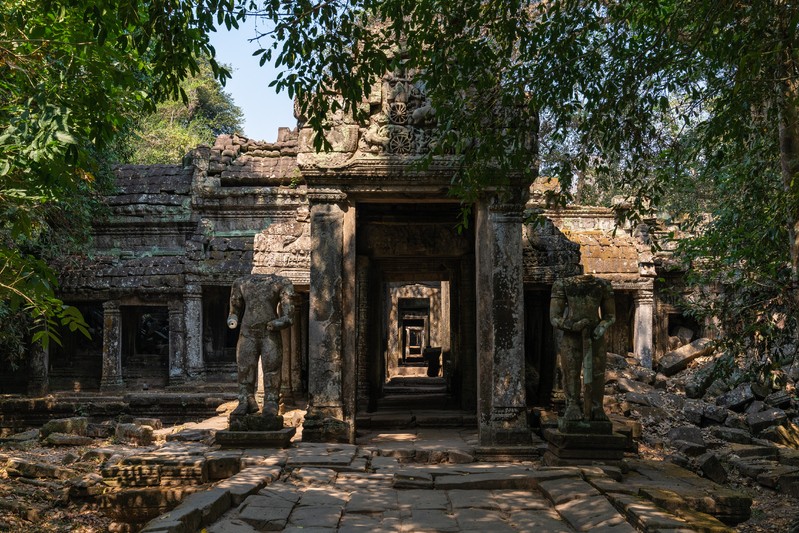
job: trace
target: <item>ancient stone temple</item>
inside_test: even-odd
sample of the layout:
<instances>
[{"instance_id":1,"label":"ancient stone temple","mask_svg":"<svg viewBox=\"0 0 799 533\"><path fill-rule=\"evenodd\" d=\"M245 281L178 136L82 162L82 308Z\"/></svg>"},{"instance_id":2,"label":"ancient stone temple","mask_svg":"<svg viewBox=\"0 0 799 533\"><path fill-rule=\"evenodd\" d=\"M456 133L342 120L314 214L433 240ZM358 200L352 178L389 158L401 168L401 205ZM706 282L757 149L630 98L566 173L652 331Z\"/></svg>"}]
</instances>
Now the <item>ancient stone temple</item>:
<instances>
[{"instance_id":1,"label":"ancient stone temple","mask_svg":"<svg viewBox=\"0 0 799 533\"><path fill-rule=\"evenodd\" d=\"M117 171L118 192L108 197L108 217L96 224L92 253L63 262L61 298L81 308L95 335L90 342L66 335L63 348L53 346L30 377L31 391L189 388L199 383L235 384L235 331L225 327L230 286L237 277L252 273L280 274L291 280L296 290L293 325L283 332L283 402L308 398L304 439L353 440L360 415L381 410L390 387L407 378L439 391L425 407L462 410L478 423L481 446L529 444L528 408L548 404L558 383L552 327L548 317L551 285L557 279L584 271L612 282L618 318L606 337L609 351L626 355L629 351L650 367L659 344L666 345L670 327L656 327L656 271L648 246L629 228L616 228L610 209L576 206L547 211L541 193L548 183L513 183L502 191L489 191L471 207L467 226L457 228L462 205L448 193L454 161L443 156L421 171L415 163L434 137L426 96L409 80L389 75L368 99L371 122L357 125L343 116L334 117L327 137L333 149L317 154L310 128L281 129L276 143L259 142L237 136L220 136L213 147L197 147L178 165L122 166ZM539 209L544 223L525 223L524 213Z\"/></svg>"}]
</instances>

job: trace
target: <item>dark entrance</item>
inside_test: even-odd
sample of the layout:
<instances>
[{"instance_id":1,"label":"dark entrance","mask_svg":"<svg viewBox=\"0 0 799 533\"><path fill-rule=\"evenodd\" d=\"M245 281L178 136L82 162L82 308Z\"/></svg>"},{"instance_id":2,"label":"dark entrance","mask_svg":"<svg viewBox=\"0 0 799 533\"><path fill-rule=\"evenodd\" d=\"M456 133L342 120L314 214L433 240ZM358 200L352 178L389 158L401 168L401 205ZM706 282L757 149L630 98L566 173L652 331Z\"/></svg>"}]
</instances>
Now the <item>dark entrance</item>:
<instances>
[{"instance_id":1,"label":"dark entrance","mask_svg":"<svg viewBox=\"0 0 799 533\"><path fill-rule=\"evenodd\" d=\"M456 227L460 213L460 204L437 203L423 204L394 204L365 203L357 205L356 251L357 255L358 393L359 410L373 411L382 408L396 408L421 404L428 408L447 408L474 410L476 406L476 356L475 333L474 238L471 225L459 233Z\"/></svg>"}]
</instances>

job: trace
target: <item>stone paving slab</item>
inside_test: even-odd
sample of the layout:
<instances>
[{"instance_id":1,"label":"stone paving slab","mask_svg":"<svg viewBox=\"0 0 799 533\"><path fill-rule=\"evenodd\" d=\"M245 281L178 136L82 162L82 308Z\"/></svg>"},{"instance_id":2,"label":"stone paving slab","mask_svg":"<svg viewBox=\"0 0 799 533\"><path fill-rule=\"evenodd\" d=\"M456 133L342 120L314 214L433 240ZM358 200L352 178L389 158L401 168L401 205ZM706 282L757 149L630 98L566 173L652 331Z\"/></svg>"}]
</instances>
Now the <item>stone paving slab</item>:
<instances>
[{"instance_id":1,"label":"stone paving slab","mask_svg":"<svg viewBox=\"0 0 799 533\"><path fill-rule=\"evenodd\" d=\"M239 458L242 471L215 484L216 488L198 494L192 509L164 515L149 525L148 533L180 533L196 523L206 526L208 533L249 533L256 531L395 532L452 531L479 532L570 532L631 533L638 530L676 533L684 529L720 533L730 531L721 522L692 508L728 515L734 514L737 492L709 491L709 482L673 465L631 461L632 471L623 475L620 470L597 467L543 467L534 462L508 463L426 464L406 463L415 458L433 459L434 449L420 451L402 440L392 441L384 434L385 441L403 445L390 451L372 445L361 447L343 444L296 444L290 449L278 451L244 450ZM238 456L227 451L211 457L232 466ZM432 430L442 442L446 441L444 430ZM189 463L188 455L180 455L180 460ZM700 495L714 505L699 502ZM229 498L226 512L221 502Z\"/></svg>"}]
</instances>

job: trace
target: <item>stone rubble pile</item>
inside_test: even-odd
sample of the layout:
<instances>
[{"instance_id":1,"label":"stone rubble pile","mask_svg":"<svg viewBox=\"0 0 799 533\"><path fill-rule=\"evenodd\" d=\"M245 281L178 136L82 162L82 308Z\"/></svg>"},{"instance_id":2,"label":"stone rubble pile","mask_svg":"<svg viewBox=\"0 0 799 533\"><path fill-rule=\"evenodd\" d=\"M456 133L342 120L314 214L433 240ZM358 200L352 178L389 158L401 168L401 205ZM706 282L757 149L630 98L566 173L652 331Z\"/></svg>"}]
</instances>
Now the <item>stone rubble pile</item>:
<instances>
[{"instance_id":1,"label":"stone rubble pile","mask_svg":"<svg viewBox=\"0 0 799 533\"><path fill-rule=\"evenodd\" d=\"M720 484L731 483L738 479L772 489L778 493L799 498L799 401L796 395L796 381L789 367L776 372L785 379L772 380L768 385L747 382L737 383L720 378L716 367L720 358L709 339L699 339L689 343L685 339L673 338L673 350L658 360L655 371L640 367L634 358L609 354L606 382L606 408L614 420L627 425L633 435L641 434L643 445L665 451L672 462Z\"/></svg>"}]
</instances>

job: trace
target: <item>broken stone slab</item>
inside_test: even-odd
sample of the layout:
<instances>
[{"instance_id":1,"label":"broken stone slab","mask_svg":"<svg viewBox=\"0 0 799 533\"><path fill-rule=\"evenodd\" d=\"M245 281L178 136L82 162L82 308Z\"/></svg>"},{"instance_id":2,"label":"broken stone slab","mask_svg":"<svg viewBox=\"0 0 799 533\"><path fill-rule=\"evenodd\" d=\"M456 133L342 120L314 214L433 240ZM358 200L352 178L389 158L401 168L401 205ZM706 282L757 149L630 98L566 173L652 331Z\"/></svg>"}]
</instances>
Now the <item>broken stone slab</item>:
<instances>
[{"instance_id":1,"label":"broken stone slab","mask_svg":"<svg viewBox=\"0 0 799 533\"><path fill-rule=\"evenodd\" d=\"M680 519L658 507L650 501L636 495L614 493L609 496L609 500L618 511L624 513L629 523L642 531L685 530L690 530L690 524L684 520Z\"/></svg>"},{"instance_id":2,"label":"broken stone slab","mask_svg":"<svg viewBox=\"0 0 799 533\"><path fill-rule=\"evenodd\" d=\"M767 459L776 461L779 457L779 449L773 446L766 446L754 444L736 444L732 443L728 447L731 455L734 455L741 458L756 458Z\"/></svg>"},{"instance_id":3,"label":"broken stone slab","mask_svg":"<svg viewBox=\"0 0 799 533\"><path fill-rule=\"evenodd\" d=\"M765 459L757 458L739 458L737 459L733 459L729 462L743 475L755 480L762 473L772 470L778 466L778 462Z\"/></svg>"},{"instance_id":4,"label":"broken stone slab","mask_svg":"<svg viewBox=\"0 0 799 533\"><path fill-rule=\"evenodd\" d=\"M39 439L39 429L33 429L18 433L5 437L0 437L0 443L7 442L23 442L35 440Z\"/></svg>"},{"instance_id":5,"label":"broken stone slab","mask_svg":"<svg viewBox=\"0 0 799 533\"><path fill-rule=\"evenodd\" d=\"M434 481L435 490L473 489L490 490L517 490L524 489L531 490L537 488L542 476L537 472L532 471L524 473L520 472L509 473L499 471L493 472L458 475L445 475L436 477Z\"/></svg>"},{"instance_id":6,"label":"broken stone slab","mask_svg":"<svg viewBox=\"0 0 799 533\"><path fill-rule=\"evenodd\" d=\"M691 361L711 353L714 345L710 339L705 338L701 338L666 354L659 360L659 371L667 376L672 376L685 369Z\"/></svg>"},{"instance_id":7,"label":"broken stone slab","mask_svg":"<svg viewBox=\"0 0 799 533\"><path fill-rule=\"evenodd\" d=\"M281 471L281 467L267 466L254 466L243 470L231 477L220 482L216 487L230 491L231 500L234 505L238 505L244 501L248 496L257 492L280 476Z\"/></svg>"},{"instance_id":8,"label":"broken stone slab","mask_svg":"<svg viewBox=\"0 0 799 533\"><path fill-rule=\"evenodd\" d=\"M563 519L577 531L601 531L605 530L634 532L635 530L604 496L598 495L590 498L572 500L556 506L556 509Z\"/></svg>"},{"instance_id":9,"label":"broken stone slab","mask_svg":"<svg viewBox=\"0 0 799 533\"><path fill-rule=\"evenodd\" d=\"M750 383L745 383L736 387L730 391L720 396L716 400L716 405L721 406L736 411L743 411L749 403L755 400L755 396Z\"/></svg>"},{"instance_id":10,"label":"broken stone slab","mask_svg":"<svg viewBox=\"0 0 799 533\"><path fill-rule=\"evenodd\" d=\"M777 490L780 484L787 486L792 483L799 481L799 467L781 465L777 465L772 469L766 470L757 475L757 482L761 485Z\"/></svg>"},{"instance_id":11,"label":"broken stone slab","mask_svg":"<svg viewBox=\"0 0 799 533\"><path fill-rule=\"evenodd\" d=\"M668 438L672 441L684 441L693 443L700 446L706 446L701 429L693 426L679 426L671 429L668 433Z\"/></svg>"},{"instance_id":12,"label":"broken stone slab","mask_svg":"<svg viewBox=\"0 0 799 533\"><path fill-rule=\"evenodd\" d=\"M70 469L45 463L34 462L19 458L10 457L6 463L6 470L9 475L30 478L52 478L65 480L76 476L76 472Z\"/></svg>"},{"instance_id":13,"label":"broken stone slab","mask_svg":"<svg viewBox=\"0 0 799 533\"><path fill-rule=\"evenodd\" d=\"M753 433L758 433L770 426L779 425L783 424L788 419L785 413L782 409L774 408L770 408L760 412L749 414L746 419L748 426Z\"/></svg>"},{"instance_id":14,"label":"broken stone slab","mask_svg":"<svg viewBox=\"0 0 799 533\"><path fill-rule=\"evenodd\" d=\"M627 459L630 471L625 477L625 483L632 487L638 487L639 494L651 500L657 505L675 514L681 508L691 509L712 515L728 525L735 525L750 518L751 512L752 498L746 496L742 493L700 477L695 473L668 462ZM663 494L670 495L677 505L670 505L669 498L661 498Z\"/></svg>"},{"instance_id":15,"label":"broken stone slab","mask_svg":"<svg viewBox=\"0 0 799 533\"><path fill-rule=\"evenodd\" d=\"M752 440L751 435L748 430L734 428L723 426L715 426L710 429L712 435L717 438L731 443L746 444L751 444Z\"/></svg>"},{"instance_id":16,"label":"broken stone slab","mask_svg":"<svg viewBox=\"0 0 799 533\"><path fill-rule=\"evenodd\" d=\"M46 438L49 434L54 433L70 434L77 435L86 436L88 424L88 419L85 417L70 417L72 418L67 418L51 420L44 424L40 430L40 438L42 439Z\"/></svg>"},{"instance_id":17,"label":"broken stone slab","mask_svg":"<svg viewBox=\"0 0 799 533\"><path fill-rule=\"evenodd\" d=\"M42 441L44 445L59 446L86 446L94 443L94 439L90 437L73 434L54 432L47 435Z\"/></svg>"},{"instance_id":18,"label":"broken stone slab","mask_svg":"<svg viewBox=\"0 0 799 533\"><path fill-rule=\"evenodd\" d=\"M207 491L197 492L188 496L174 509L148 523L142 531L143 533L159 531L158 527L170 522L177 522L182 524L186 531L194 531L210 525L223 515L231 506L230 493L224 489L214 488Z\"/></svg>"},{"instance_id":19,"label":"broken stone slab","mask_svg":"<svg viewBox=\"0 0 799 533\"><path fill-rule=\"evenodd\" d=\"M175 433L168 434L166 437L166 442L195 442L212 443L214 439L215 430L209 429L184 429Z\"/></svg>"}]
</instances>

